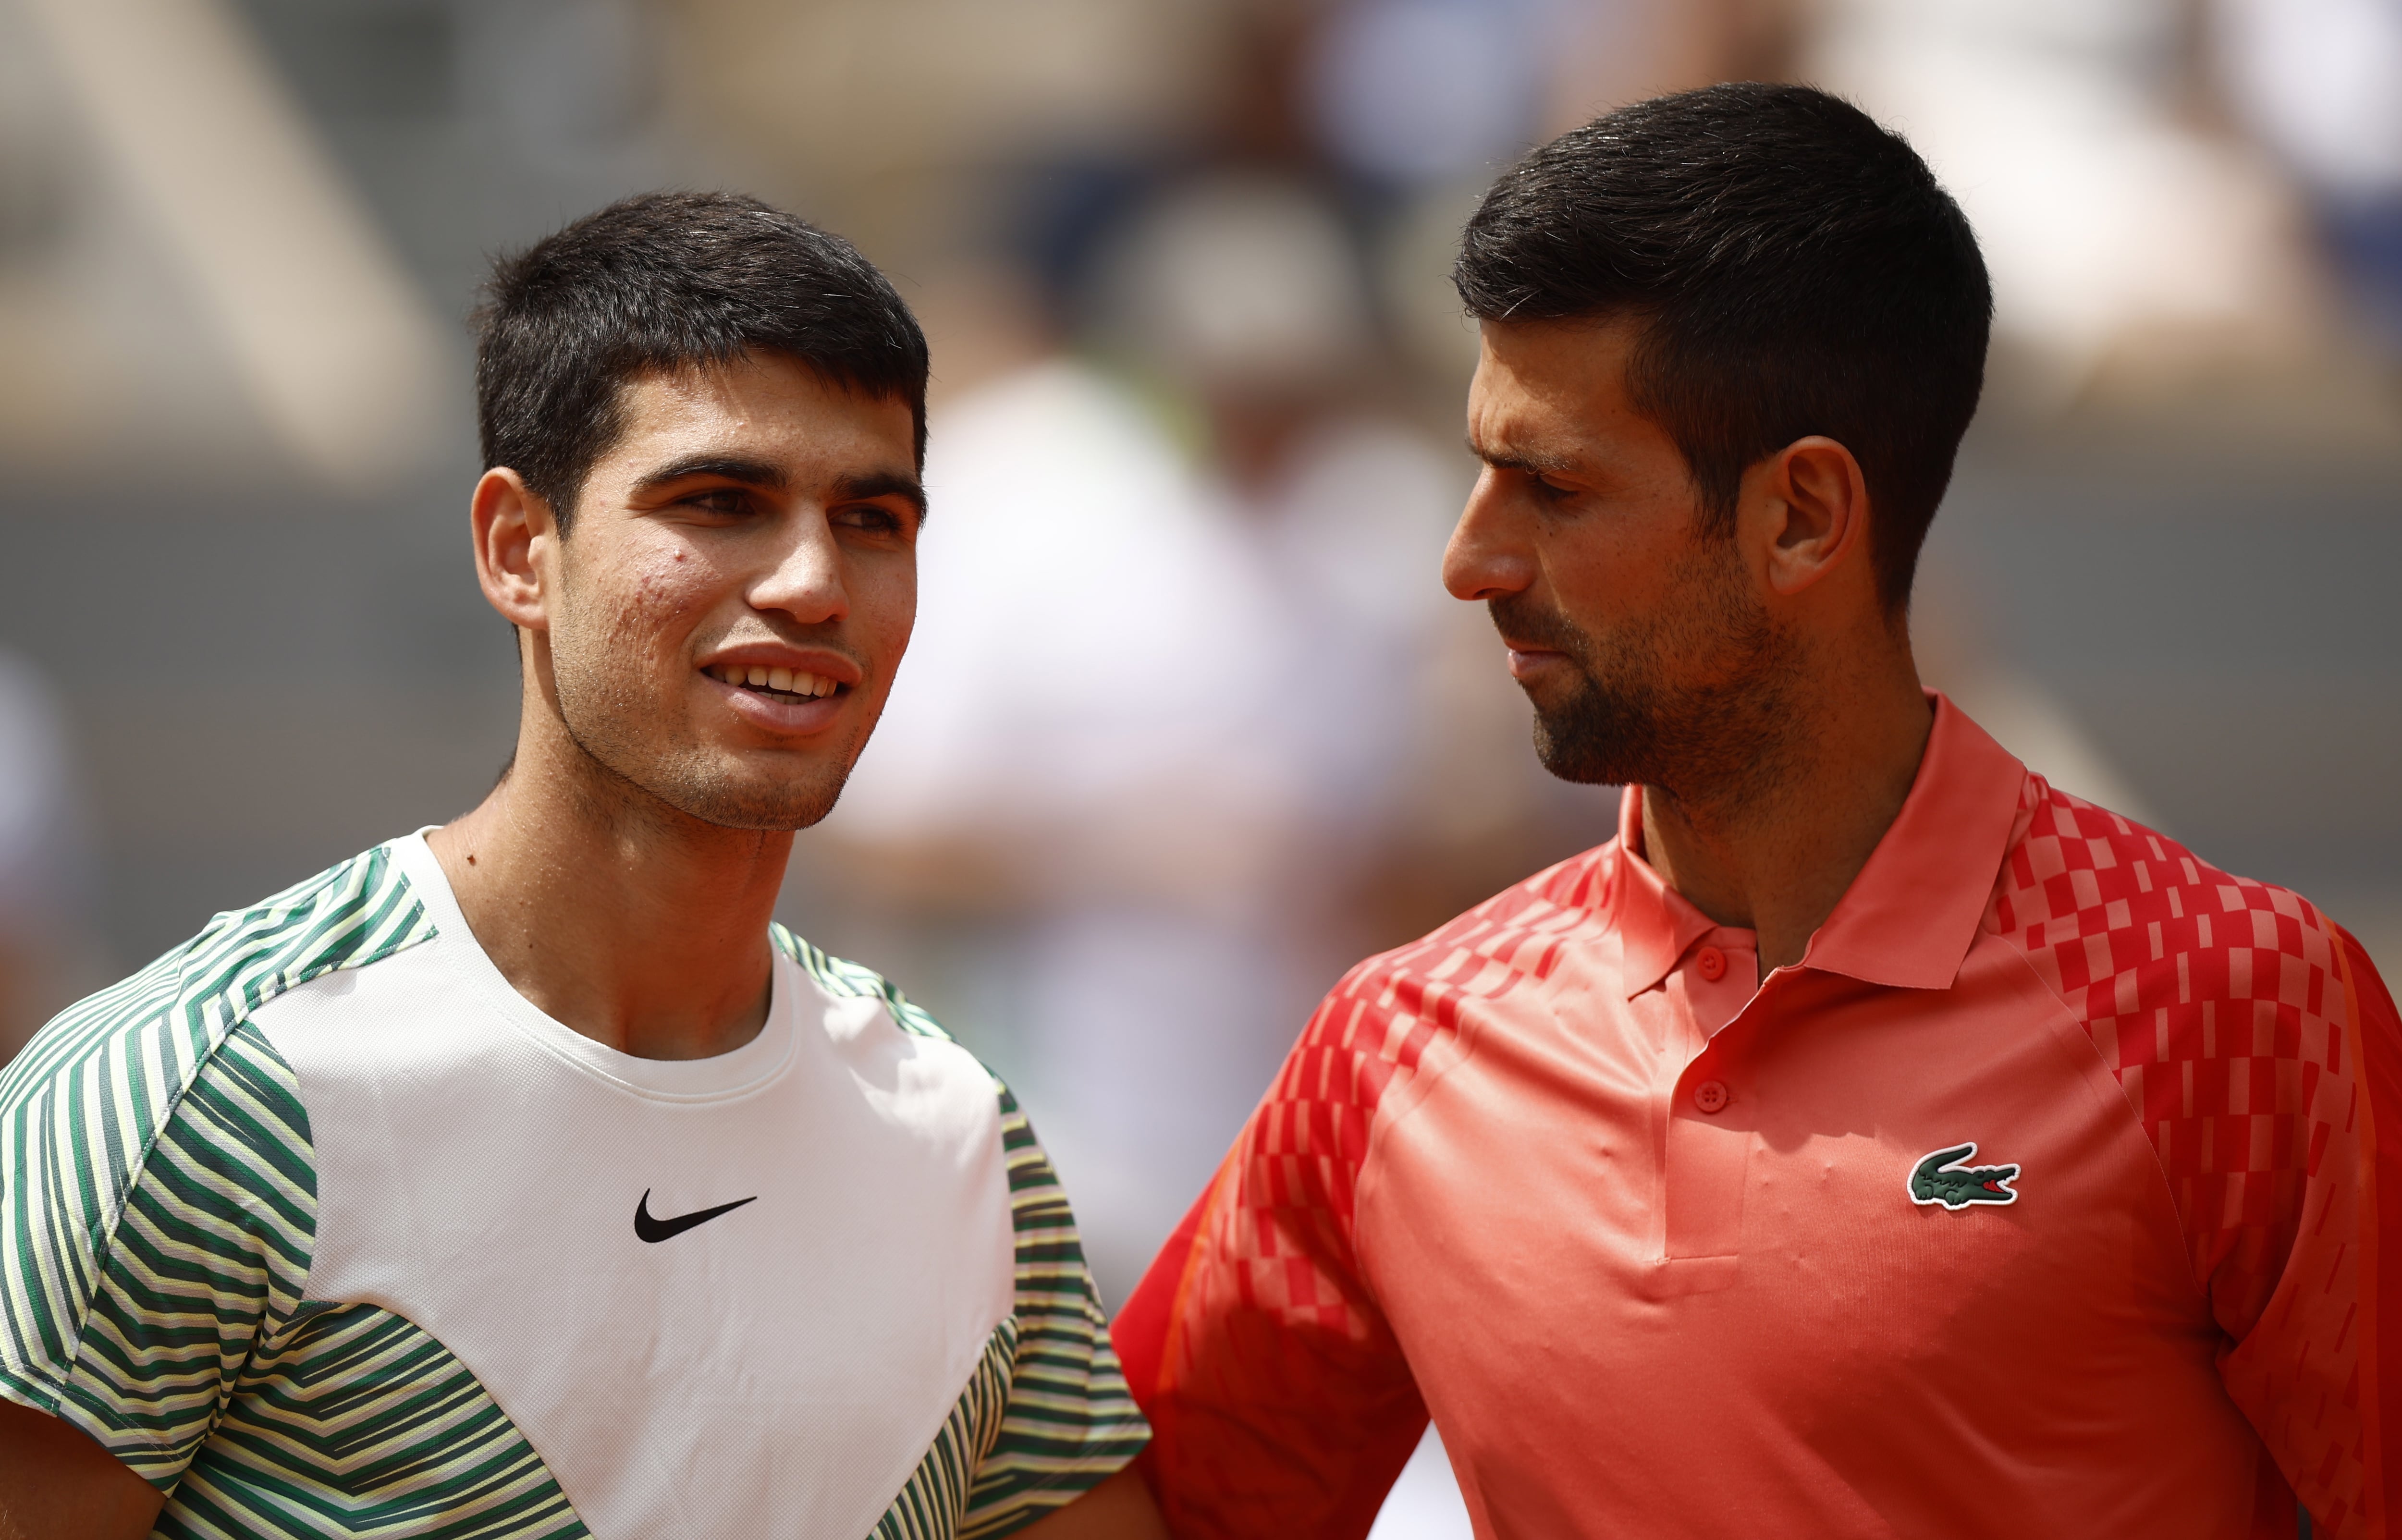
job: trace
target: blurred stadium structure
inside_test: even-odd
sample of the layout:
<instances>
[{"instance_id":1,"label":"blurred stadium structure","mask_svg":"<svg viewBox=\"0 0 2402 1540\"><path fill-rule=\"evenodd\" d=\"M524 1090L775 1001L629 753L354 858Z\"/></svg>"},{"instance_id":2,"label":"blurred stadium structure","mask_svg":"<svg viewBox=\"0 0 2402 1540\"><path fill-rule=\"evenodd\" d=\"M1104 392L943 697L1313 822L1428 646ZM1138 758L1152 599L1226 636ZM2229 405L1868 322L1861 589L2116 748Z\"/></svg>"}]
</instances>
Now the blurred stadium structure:
<instances>
[{"instance_id":1,"label":"blurred stadium structure","mask_svg":"<svg viewBox=\"0 0 2402 1540\"><path fill-rule=\"evenodd\" d=\"M662 184L742 186L846 232L896 276L934 341L936 403L923 627L890 719L835 818L801 842L784 908L816 941L891 972L1019 1084L1080 1197L1105 1290L1120 1295L1233 1132L1313 997L1350 957L1399 941L1610 827L1607 795L1542 778L1482 615L1440 596L1433 563L1469 475L1457 413L1475 343L1443 281L1455 232L1480 186L1522 146L1622 100L1722 77L1805 77L1845 91L1914 138L1977 221L2001 296L1989 400L1936 533L1915 614L1928 672L2039 770L2162 826L2222 864L2301 887L2402 966L2402 0L0 0L0 1055L60 998L187 935L210 914L472 803L506 752L516 699L507 635L476 595L462 535L475 456L462 322L485 258L619 193ZM1465 1533L1437 1465L1388 1516L1387 1535Z\"/></svg>"}]
</instances>

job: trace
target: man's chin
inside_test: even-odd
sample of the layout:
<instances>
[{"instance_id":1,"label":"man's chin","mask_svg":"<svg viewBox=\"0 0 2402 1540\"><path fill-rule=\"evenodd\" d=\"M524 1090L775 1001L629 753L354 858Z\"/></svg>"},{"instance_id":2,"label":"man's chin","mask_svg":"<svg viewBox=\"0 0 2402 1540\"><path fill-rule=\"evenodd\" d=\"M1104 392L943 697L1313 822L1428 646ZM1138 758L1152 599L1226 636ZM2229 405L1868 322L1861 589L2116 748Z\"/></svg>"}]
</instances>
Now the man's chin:
<instances>
[{"instance_id":1,"label":"man's chin","mask_svg":"<svg viewBox=\"0 0 2402 1540\"><path fill-rule=\"evenodd\" d=\"M1575 784L1602 785L1621 784L1629 778L1608 752L1599 750L1589 741L1555 733L1539 716L1535 729L1534 745L1539 761L1546 771L1556 778Z\"/></svg>"},{"instance_id":2,"label":"man's chin","mask_svg":"<svg viewBox=\"0 0 2402 1540\"><path fill-rule=\"evenodd\" d=\"M758 789L711 788L698 794L662 798L691 818L721 828L744 831L791 832L815 826L832 812L843 786L840 779L827 787Z\"/></svg>"},{"instance_id":3,"label":"man's chin","mask_svg":"<svg viewBox=\"0 0 2402 1540\"><path fill-rule=\"evenodd\" d=\"M642 788L656 800L695 820L728 830L789 833L816 825L831 813L846 783L851 764L809 764L795 773L787 765L744 763L746 757L697 773L667 774L647 780Z\"/></svg>"},{"instance_id":4,"label":"man's chin","mask_svg":"<svg viewBox=\"0 0 2402 1540\"><path fill-rule=\"evenodd\" d=\"M1539 762L1552 776L1575 784L1615 785L1655 780L1661 759L1655 718L1622 695L1608 694L1589 684L1548 710L1538 703L1533 728L1534 746Z\"/></svg>"}]
</instances>

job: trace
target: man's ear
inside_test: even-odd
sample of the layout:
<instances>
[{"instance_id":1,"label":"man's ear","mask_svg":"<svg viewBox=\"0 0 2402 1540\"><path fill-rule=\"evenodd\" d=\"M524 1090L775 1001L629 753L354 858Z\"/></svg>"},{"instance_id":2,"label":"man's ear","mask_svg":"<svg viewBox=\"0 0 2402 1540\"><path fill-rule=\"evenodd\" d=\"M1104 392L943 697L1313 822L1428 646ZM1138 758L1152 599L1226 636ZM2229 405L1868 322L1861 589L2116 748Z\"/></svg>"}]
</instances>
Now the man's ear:
<instances>
[{"instance_id":1,"label":"man's ear","mask_svg":"<svg viewBox=\"0 0 2402 1540\"><path fill-rule=\"evenodd\" d=\"M1752 467L1745 475L1741 513L1764 543L1767 581L1780 595L1799 594L1839 570L1855 566L1866 574L1870 506L1865 478L1854 455L1839 442L1820 434L1799 439Z\"/></svg>"},{"instance_id":2,"label":"man's ear","mask_svg":"<svg viewBox=\"0 0 2402 1540\"><path fill-rule=\"evenodd\" d=\"M547 630L546 590L554 577L554 560L559 536L549 504L528 487L518 472L500 466L484 472L471 498L471 529L479 585L492 607L514 625L528 630Z\"/></svg>"}]
</instances>

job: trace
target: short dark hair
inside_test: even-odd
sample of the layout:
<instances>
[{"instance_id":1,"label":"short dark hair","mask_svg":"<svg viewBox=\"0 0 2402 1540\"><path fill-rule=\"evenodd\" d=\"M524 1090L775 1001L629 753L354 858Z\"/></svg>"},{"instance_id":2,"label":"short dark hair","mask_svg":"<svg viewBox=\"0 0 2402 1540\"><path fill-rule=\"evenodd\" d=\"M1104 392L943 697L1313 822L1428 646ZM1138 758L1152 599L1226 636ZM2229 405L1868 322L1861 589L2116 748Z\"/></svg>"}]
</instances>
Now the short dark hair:
<instances>
[{"instance_id":1,"label":"short dark hair","mask_svg":"<svg viewBox=\"0 0 2402 1540\"><path fill-rule=\"evenodd\" d=\"M1454 282L1470 312L1492 322L1630 316L1643 326L1627 371L1630 398L1678 444L1715 528L1731 529L1744 471L1796 439L1815 433L1841 441L1858 460L1872 497L1871 557L1887 612L1905 610L1919 553L1981 394L1992 312L1991 286L1969 222L1910 144L1847 103L1808 87L1745 82L1670 95L1623 107L1532 151L1495 183L1466 227Z\"/></svg>"},{"instance_id":2,"label":"short dark hair","mask_svg":"<svg viewBox=\"0 0 2402 1540\"><path fill-rule=\"evenodd\" d=\"M586 476L624 431L623 389L643 375L726 362L753 351L785 354L849 391L906 402L915 418L915 453L922 469L929 356L924 336L911 311L882 274L846 241L751 197L725 192L654 192L617 201L495 263L475 316L478 421L484 465L514 468L566 530Z\"/></svg>"}]
</instances>

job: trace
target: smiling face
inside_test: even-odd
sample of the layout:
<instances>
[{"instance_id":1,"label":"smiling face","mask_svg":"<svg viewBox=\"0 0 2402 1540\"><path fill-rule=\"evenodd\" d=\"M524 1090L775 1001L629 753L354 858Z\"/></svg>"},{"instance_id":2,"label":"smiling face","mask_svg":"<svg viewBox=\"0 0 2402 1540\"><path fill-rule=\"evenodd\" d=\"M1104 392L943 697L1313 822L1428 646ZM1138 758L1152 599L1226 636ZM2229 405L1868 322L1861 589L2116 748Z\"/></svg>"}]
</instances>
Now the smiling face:
<instances>
[{"instance_id":1,"label":"smiling face","mask_svg":"<svg viewBox=\"0 0 2402 1540\"><path fill-rule=\"evenodd\" d=\"M1486 323L1469 405L1469 445L1486 463L1444 556L1444 584L1456 598L1485 600L1510 652L1510 669L1537 709L1536 747L1548 770L1571 781L1645 784L1694 799L1727 795L1774 773L1788 729L1798 653L1733 534L1709 527L1682 452L1663 428L1635 409L1623 376L1639 330L1630 322Z\"/></svg>"},{"instance_id":2,"label":"smiling face","mask_svg":"<svg viewBox=\"0 0 2402 1540\"><path fill-rule=\"evenodd\" d=\"M569 739L615 777L689 817L728 829L791 830L811 825L828 813L879 714L913 628L916 598L916 542L924 504L914 465L914 417L904 402L852 394L789 358L767 356L632 381L622 398L627 429L587 474L564 539L540 516L529 519L523 560L535 592L501 607L530 632L529 667Z\"/></svg>"}]
</instances>

